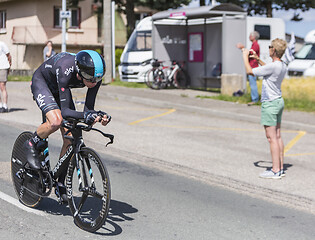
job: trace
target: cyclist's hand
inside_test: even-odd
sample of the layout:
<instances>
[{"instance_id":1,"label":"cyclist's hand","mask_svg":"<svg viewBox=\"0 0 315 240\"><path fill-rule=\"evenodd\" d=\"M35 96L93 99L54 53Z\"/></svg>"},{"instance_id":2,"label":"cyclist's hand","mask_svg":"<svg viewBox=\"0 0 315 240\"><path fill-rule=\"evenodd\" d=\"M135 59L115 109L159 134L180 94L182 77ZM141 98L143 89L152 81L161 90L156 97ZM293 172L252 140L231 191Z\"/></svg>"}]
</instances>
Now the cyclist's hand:
<instances>
[{"instance_id":1,"label":"cyclist's hand","mask_svg":"<svg viewBox=\"0 0 315 240\"><path fill-rule=\"evenodd\" d=\"M94 110L90 110L84 113L84 119L86 124L91 125L92 125L97 121L98 117L98 112Z\"/></svg>"},{"instance_id":2,"label":"cyclist's hand","mask_svg":"<svg viewBox=\"0 0 315 240\"><path fill-rule=\"evenodd\" d=\"M105 126L111 121L111 116L106 113L102 111L98 111L98 117L99 115L98 121L101 122L102 125Z\"/></svg>"}]
</instances>

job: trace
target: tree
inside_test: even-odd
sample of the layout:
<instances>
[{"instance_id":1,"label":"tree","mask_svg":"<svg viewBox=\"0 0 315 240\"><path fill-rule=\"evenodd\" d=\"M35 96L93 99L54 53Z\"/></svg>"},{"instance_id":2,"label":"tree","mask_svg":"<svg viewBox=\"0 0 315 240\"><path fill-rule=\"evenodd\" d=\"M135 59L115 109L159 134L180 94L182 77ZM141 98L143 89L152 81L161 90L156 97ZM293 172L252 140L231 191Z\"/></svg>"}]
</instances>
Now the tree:
<instances>
[{"instance_id":1,"label":"tree","mask_svg":"<svg viewBox=\"0 0 315 240\"><path fill-rule=\"evenodd\" d=\"M152 0L115 0L115 3L118 7L118 11L122 12L126 14L127 20L127 36L128 38L133 31L135 27L136 20L135 16L134 11L135 6L146 6L154 10L162 11L165 10L172 8L174 9L180 7L180 6L189 4L192 0L158 0L160 1ZM103 0L93 0L93 1L98 7L94 10L98 15L102 14L103 6ZM74 6L72 7L78 6L79 1L85 1L83 0L67 0L67 5L70 6Z\"/></svg>"},{"instance_id":2,"label":"tree","mask_svg":"<svg viewBox=\"0 0 315 240\"><path fill-rule=\"evenodd\" d=\"M299 9L304 12L305 11L309 10L311 8L315 8L315 1L313 0L254 0L217 0L218 2L225 3L233 3L247 10L249 16L256 15L265 15L268 17L273 17L272 12L273 9L278 10L284 10L295 9L295 10ZM292 20L297 21L301 20L303 19L299 18L299 14L295 13L292 19Z\"/></svg>"}]
</instances>

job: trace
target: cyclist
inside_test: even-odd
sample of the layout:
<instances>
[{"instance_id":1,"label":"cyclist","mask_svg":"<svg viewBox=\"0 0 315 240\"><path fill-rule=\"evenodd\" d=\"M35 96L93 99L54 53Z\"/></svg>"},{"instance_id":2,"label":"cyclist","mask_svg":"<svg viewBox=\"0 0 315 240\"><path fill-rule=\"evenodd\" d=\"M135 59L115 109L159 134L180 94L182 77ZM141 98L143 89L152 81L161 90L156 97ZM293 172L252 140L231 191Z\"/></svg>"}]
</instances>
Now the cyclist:
<instances>
[{"instance_id":1,"label":"cyclist","mask_svg":"<svg viewBox=\"0 0 315 240\"><path fill-rule=\"evenodd\" d=\"M67 158L67 150L70 145L70 140L64 138L65 130L62 126L62 120L66 117L70 117L84 119L86 123L91 125L99 121L105 126L110 120L110 116L103 112L94 110L95 99L98 91L101 84L101 80L105 73L106 67L103 57L97 52L90 50L84 50L75 54L64 52L57 54L43 63L35 72L32 78L31 88L34 99L41 110L43 115L43 122L33 134L30 140L25 143L26 154L27 160L31 168L38 170L42 167L39 160L39 152L40 146L48 143L44 140L50 135L60 128L63 139L63 145L61 150L60 157ZM85 101L84 112L79 112L75 110L75 106L72 99L71 88L81 88L86 86L88 88ZM66 172L65 168L58 179L59 192L62 201L66 202L66 190L64 183Z\"/></svg>"}]
</instances>

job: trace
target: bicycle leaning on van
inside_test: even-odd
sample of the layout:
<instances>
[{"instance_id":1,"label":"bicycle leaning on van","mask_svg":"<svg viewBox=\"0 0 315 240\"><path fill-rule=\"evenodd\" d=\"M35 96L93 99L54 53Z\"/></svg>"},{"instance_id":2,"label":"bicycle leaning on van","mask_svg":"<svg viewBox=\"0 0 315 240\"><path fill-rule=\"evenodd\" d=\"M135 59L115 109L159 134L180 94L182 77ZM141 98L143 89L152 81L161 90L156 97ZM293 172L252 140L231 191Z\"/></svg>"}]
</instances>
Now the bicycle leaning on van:
<instances>
[{"instance_id":1,"label":"bicycle leaning on van","mask_svg":"<svg viewBox=\"0 0 315 240\"><path fill-rule=\"evenodd\" d=\"M188 75L184 69L184 62L172 61L172 65L170 66L164 66L162 61L158 61L157 59L152 59L151 62L152 67L146 74L146 85L151 88L154 89L163 89L167 87L172 87L184 89L185 88L189 85L189 79Z\"/></svg>"},{"instance_id":2,"label":"bicycle leaning on van","mask_svg":"<svg viewBox=\"0 0 315 240\"><path fill-rule=\"evenodd\" d=\"M67 169L66 182L66 191L68 203L76 225L85 230L93 233L103 226L106 220L109 209L111 192L109 176L104 163L96 151L85 146L82 135L82 131L88 132L92 130L100 133L110 141L105 145L113 143L114 135L103 133L102 131L84 123L84 119L77 119L69 118L64 120L63 125L67 130L65 137L71 140L71 144L65 155L60 158L53 169L50 168L48 145L47 139L40 147L40 152L41 170L35 170L31 169L27 161L23 146L26 141L31 138L32 132L22 132L17 138L13 148L11 160L11 173L14 186L17 195L20 202L25 205L33 208L37 207L43 197L49 197L53 187L60 203L62 202L58 185L56 180L63 171L63 169Z\"/></svg>"}]
</instances>

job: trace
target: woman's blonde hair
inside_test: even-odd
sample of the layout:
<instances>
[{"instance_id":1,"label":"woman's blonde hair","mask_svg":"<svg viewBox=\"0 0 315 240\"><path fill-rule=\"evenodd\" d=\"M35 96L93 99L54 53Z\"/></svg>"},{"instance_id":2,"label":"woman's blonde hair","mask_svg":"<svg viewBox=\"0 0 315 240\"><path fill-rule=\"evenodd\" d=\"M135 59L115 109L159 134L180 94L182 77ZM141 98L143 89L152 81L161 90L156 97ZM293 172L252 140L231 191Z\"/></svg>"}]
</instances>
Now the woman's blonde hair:
<instances>
[{"instance_id":1,"label":"woman's blonde hair","mask_svg":"<svg viewBox=\"0 0 315 240\"><path fill-rule=\"evenodd\" d=\"M275 54L276 52L277 57L281 58L285 52L285 51L287 47L287 45L286 41L282 39L277 38L275 39L271 42L272 47L275 49Z\"/></svg>"}]
</instances>

